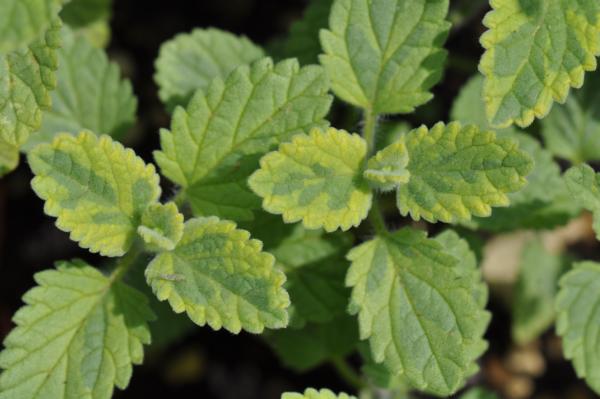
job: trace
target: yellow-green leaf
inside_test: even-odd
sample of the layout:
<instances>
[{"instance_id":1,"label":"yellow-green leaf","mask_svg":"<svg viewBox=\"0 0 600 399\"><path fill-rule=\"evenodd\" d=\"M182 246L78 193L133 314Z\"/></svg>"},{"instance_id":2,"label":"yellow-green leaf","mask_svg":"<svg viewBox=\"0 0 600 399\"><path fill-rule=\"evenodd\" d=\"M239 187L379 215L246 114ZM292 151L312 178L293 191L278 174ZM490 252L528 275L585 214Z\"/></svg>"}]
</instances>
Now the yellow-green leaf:
<instances>
[{"instance_id":1,"label":"yellow-green leaf","mask_svg":"<svg viewBox=\"0 0 600 399\"><path fill-rule=\"evenodd\" d=\"M253 191L263 198L263 208L269 212L283 215L284 222L291 223L302 220L305 227L312 229L323 227L327 231L331 232L339 228L346 231L353 226L358 226L367 215L372 203L372 192L362 179L362 169L367 150L366 143L360 136L341 130L330 128L325 131L314 128L309 135L296 135L291 142L280 145L279 149L264 156L261 160L261 168L250 177L249 184Z\"/></svg>"},{"instance_id":2,"label":"yellow-green leaf","mask_svg":"<svg viewBox=\"0 0 600 399\"><path fill-rule=\"evenodd\" d=\"M288 321L287 309L289 305L289 298L287 293L282 287L285 281L285 275L274 267L274 256L262 251L262 242L251 239L247 231L237 229L234 223L220 220L215 217L190 219L185 224L183 237L173 251L163 252L155 257L146 269L146 278L159 300L168 300L173 310L178 313L186 312L192 321L202 326L206 324L216 330L223 328L234 333L239 333L241 329L254 333L260 333L265 328L284 328Z\"/></svg>"},{"instance_id":3,"label":"yellow-green leaf","mask_svg":"<svg viewBox=\"0 0 600 399\"><path fill-rule=\"evenodd\" d=\"M161 192L158 176L153 165L146 165L131 149L127 149L107 136L99 137L89 131L76 136L60 135L50 144L42 144L29 153L28 160L35 177L32 182L32 187L39 197L46 201L44 209L47 214L57 217L56 225L62 230L71 233L71 239L78 242L83 247L106 256L121 256L129 249L135 237L142 215L148 206L157 202Z\"/></svg>"}]
</instances>

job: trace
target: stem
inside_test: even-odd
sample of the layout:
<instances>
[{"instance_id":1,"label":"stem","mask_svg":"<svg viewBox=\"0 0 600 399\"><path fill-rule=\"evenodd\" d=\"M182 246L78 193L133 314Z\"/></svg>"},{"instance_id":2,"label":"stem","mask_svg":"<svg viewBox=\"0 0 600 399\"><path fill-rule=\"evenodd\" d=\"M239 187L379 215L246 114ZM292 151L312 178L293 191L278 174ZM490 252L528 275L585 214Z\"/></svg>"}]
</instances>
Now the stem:
<instances>
[{"instance_id":1,"label":"stem","mask_svg":"<svg viewBox=\"0 0 600 399\"><path fill-rule=\"evenodd\" d=\"M371 109L365 109L364 121L363 136L367 143L367 156L370 157L374 152L375 148L376 124L377 126L378 115L374 114Z\"/></svg>"},{"instance_id":2,"label":"stem","mask_svg":"<svg viewBox=\"0 0 600 399\"><path fill-rule=\"evenodd\" d=\"M114 269L110 275L111 282L120 281L123 277L135 263L140 256L143 252L143 245L137 242L132 245L132 246L126 255L117 261Z\"/></svg>"},{"instance_id":3,"label":"stem","mask_svg":"<svg viewBox=\"0 0 600 399\"><path fill-rule=\"evenodd\" d=\"M375 151L376 125L377 125L378 115L373 113L371 108L365 110L364 121L363 136L367 144L367 160ZM368 219L378 235L386 235L388 232L383 215L376 197L374 199L373 204L368 216Z\"/></svg>"},{"instance_id":4,"label":"stem","mask_svg":"<svg viewBox=\"0 0 600 399\"><path fill-rule=\"evenodd\" d=\"M375 197L370 211L368 215L368 219L378 236L383 236L388 234L388 230L385 223L385 219L381 210L379 203Z\"/></svg>"},{"instance_id":5,"label":"stem","mask_svg":"<svg viewBox=\"0 0 600 399\"><path fill-rule=\"evenodd\" d=\"M353 387L358 391L364 388L366 385L361 377L344 359L336 357L336 358L331 359L330 363L336 370L340 377L342 377L349 385Z\"/></svg>"},{"instance_id":6,"label":"stem","mask_svg":"<svg viewBox=\"0 0 600 399\"><path fill-rule=\"evenodd\" d=\"M177 205L177 207L181 209L185 204L186 202L186 195L185 190L181 189L179 189L176 193L171 200L173 202Z\"/></svg>"}]
</instances>

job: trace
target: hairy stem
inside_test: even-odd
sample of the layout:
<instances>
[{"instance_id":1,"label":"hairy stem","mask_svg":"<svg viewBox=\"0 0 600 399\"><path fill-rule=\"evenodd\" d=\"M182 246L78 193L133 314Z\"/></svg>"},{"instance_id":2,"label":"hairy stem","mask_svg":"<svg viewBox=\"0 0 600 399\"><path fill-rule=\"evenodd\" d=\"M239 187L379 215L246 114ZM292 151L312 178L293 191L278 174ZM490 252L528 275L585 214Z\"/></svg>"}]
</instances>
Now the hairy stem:
<instances>
[{"instance_id":1,"label":"hairy stem","mask_svg":"<svg viewBox=\"0 0 600 399\"><path fill-rule=\"evenodd\" d=\"M345 359L335 357L330 362L337 372L349 385L353 387L358 391L364 388L366 385L365 383L358 373L347 363Z\"/></svg>"},{"instance_id":2,"label":"hairy stem","mask_svg":"<svg viewBox=\"0 0 600 399\"><path fill-rule=\"evenodd\" d=\"M364 119L363 136L367 143L367 158L373 155L375 148L376 124L377 126L378 115L373 113L374 112L370 109L365 110Z\"/></svg>"},{"instance_id":3,"label":"hairy stem","mask_svg":"<svg viewBox=\"0 0 600 399\"><path fill-rule=\"evenodd\" d=\"M364 116L364 121L363 136L367 144L367 159L372 156L375 151L376 134L376 130L378 115L373 113L371 109L366 109ZM368 218L369 221L378 235L384 235L388 233L383 214L378 203L377 198L374 198L372 207L369 213Z\"/></svg>"},{"instance_id":4,"label":"hairy stem","mask_svg":"<svg viewBox=\"0 0 600 399\"><path fill-rule=\"evenodd\" d=\"M143 245L139 242L136 241L132 246L125 256L117 260L114 269L110 275L110 279L113 283L122 279L124 276L136 262L143 252Z\"/></svg>"}]
</instances>

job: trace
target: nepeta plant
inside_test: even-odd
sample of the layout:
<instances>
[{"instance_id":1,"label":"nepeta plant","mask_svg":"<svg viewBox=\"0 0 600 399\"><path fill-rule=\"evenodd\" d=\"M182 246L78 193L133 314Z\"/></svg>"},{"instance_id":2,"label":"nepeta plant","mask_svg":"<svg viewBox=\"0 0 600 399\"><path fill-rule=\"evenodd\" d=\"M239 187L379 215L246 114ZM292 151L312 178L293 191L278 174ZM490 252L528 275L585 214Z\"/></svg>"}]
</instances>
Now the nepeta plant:
<instances>
[{"instance_id":1,"label":"nepeta plant","mask_svg":"<svg viewBox=\"0 0 600 399\"><path fill-rule=\"evenodd\" d=\"M442 77L447 54L443 47L450 29L448 0L315 0L286 40L270 50L277 61L250 40L215 29L198 29L165 43L155 64L160 97L172 115L171 126L160 131L160 149L153 154L160 173L178 188L174 198L162 194L158 170L118 142L133 122L137 104L131 87L102 49L105 39L89 26L106 21L109 1L73 0L63 8L60 0L0 0L0 165L4 174L15 168L23 151L34 176L31 188L45 202L44 211L80 246L110 259L103 265L90 265L80 260L58 262L55 268L35 274L37 286L26 293L0 356L0 399L110 398L115 387L125 389L151 338L150 323L156 323L152 304L158 303L131 277L141 270L154 296L198 325L233 332L262 333L286 365L301 371L332 360L366 397L376 397L376 386L404 396L414 389L444 398L455 393L478 371L477 360L488 347L483 337L492 315L486 310L488 290L469 242L459 234L466 228L490 232L549 228L565 223L583 208L593 212L595 229L600 234L600 178L585 161L600 160L597 84L567 96L571 87L581 88L586 71L594 71L600 50L600 4L594 0L492 0L481 43L486 50L480 64L481 76L474 77L461 92L450 114L453 121L386 133L379 123L384 115L408 114L433 98L431 89ZM578 375L600 394L600 348L597 341L600 325L600 263L579 261L563 276L563 262L534 239L524 251L515 300L513 335L519 343L529 342L554 323ZM334 96L363 115L360 132L353 123L339 125L328 117ZM304 393L284 393L283 399L347 399L353 396L308 388ZM344 357L358 351L365 363L359 376L342 361ZM522 128L551 113L540 125L545 147ZM554 155L576 164L563 177ZM442 232L428 236L428 224L419 221L448 224ZM464 398L494 397L484 390L472 390Z\"/></svg>"}]
</instances>

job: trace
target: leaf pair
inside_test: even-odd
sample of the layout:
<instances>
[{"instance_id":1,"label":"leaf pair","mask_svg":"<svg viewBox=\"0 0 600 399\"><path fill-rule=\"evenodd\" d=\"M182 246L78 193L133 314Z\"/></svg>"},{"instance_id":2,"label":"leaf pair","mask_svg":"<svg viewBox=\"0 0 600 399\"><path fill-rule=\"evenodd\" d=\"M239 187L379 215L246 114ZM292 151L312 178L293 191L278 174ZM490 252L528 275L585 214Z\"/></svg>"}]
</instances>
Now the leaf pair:
<instances>
[{"instance_id":1,"label":"leaf pair","mask_svg":"<svg viewBox=\"0 0 600 399\"><path fill-rule=\"evenodd\" d=\"M412 131L395 143L382 150L366 163L366 143L361 137L336 129L314 130L308 135L297 135L290 143L282 144L279 150L262 157L261 168L249 180L250 187L263 198L263 207L269 212L281 214L286 222L302 221L307 228L323 227L328 231L356 226L366 217L372 203L372 191L366 183L366 178L382 189L398 188L398 207L403 215L409 214L416 220L440 221L451 222L470 219L471 215L488 217L492 206L508 206L507 193L519 190L526 182L524 177L532 167L530 158L512 140L495 138L494 133L481 131L474 126L463 127L456 122L446 126L440 122L430 130L424 127Z\"/></svg>"}]
</instances>

